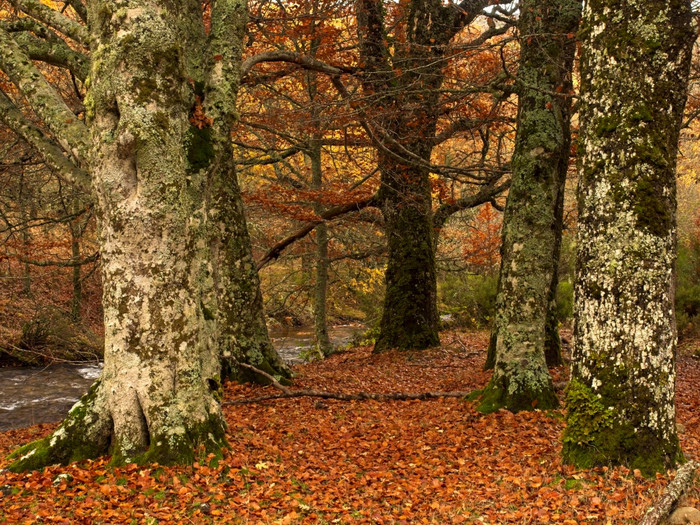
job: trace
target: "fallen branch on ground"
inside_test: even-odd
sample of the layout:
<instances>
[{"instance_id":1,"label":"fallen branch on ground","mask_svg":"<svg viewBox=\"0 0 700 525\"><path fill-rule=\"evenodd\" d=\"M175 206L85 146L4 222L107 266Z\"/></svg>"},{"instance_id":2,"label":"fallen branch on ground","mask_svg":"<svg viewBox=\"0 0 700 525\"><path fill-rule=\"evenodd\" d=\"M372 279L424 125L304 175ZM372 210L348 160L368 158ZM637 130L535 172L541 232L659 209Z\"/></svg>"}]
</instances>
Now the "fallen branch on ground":
<instances>
[{"instance_id":1,"label":"fallen branch on ground","mask_svg":"<svg viewBox=\"0 0 700 525\"><path fill-rule=\"evenodd\" d=\"M346 394L312 390L299 390L286 393L274 394L265 396L227 401L222 402L222 405L232 405L249 404L269 400L304 397L316 397L326 399L333 399L345 401L362 400L391 401L389 400L421 400L443 398L462 398L467 396L471 392L436 392L414 393L389 393L385 394L362 392L355 394Z\"/></svg>"},{"instance_id":2,"label":"fallen branch on ground","mask_svg":"<svg viewBox=\"0 0 700 525\"><path fill-rule=\"evenodd\" d=\"M251 365L238 362L238 366L251 370L261 375L271 381L272 385L283 393L244 399L240 399L222 402L222 405L235 405L255 403L268 400L304 397L316 397L326 399L333 399L345 401L362 400L374 400L378 401L401 400L421 400L441 398L460 398L465 397L471 392L437 392L415 393L389 393L385 394L361 392L354 394L346 394L312 390L302 390L294 391L282 385L271 375Z\"/></svg>"},{"instance_id":3,"label":"fallen branch on ground","mask_svg":"<svg viewBox=\"0 0 700 525\"><path fill-rule=\"evenodd\" d=\"M692 483L698 464L694 461L690 461L678 470L674 479L666 488L659 499L646 513L639 525L657 525L670 514L673 509L677 504L679 500Z\"/></svg>"}]
</instances>

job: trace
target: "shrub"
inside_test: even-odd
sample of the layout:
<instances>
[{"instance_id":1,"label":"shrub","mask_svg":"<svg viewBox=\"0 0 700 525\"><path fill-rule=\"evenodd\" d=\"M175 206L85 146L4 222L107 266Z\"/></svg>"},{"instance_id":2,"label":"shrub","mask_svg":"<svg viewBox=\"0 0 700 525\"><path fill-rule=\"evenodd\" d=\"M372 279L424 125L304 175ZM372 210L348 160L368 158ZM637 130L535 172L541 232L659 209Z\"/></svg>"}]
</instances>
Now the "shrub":
<instances>
[{"instance_id":1,"label":"shrub","mask_svg":"<svg viewBox=\"0 0 700 525\"><path fill-rule=\"evenodd\" d=\"M498 279L497 275L459 274L450 274L439 284L439 295L441 299L441 311L452 316L451 324L471 328L482 328L490 326L494 314Z\"/></svg>"},{"instance_id":2,"label":"shrub","mask_svg":"<svg viewBox=\"0 0 700 525\"><path fill-rule=\"evenodd\" d=\"M700 241L695 241L689 245L679 244L676 272L676 295L675 302L678 331L681 337L690 337L700 335Z\"/></svg>"}]
</instances>

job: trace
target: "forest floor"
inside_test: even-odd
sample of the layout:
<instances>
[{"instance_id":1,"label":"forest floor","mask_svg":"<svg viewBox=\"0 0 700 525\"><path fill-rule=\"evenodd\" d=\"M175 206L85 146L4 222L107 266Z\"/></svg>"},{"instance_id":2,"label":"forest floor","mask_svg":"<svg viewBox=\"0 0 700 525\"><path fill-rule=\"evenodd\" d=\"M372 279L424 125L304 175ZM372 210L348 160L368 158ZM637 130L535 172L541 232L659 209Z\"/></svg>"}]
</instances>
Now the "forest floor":
<instances>
[{"instance_id":1,"label":"forest floor","mask_svg":"<svg viewBox=\"0 0 700 525\"><path fill-rule=\"evenodd\" d=\"M0 470L0 523L133 524L187 524L214 523L250 524L435 523L512 523L613 524L636 523L657 498L673 474L650 480L624 468L577 469L560 463L560 436L564 426L563 410L514 414L502 410L486 417L475 411L473 403L454 398L417 401L341 401L311 398L294 398L225 406L231 446L218 464L204 462L188 467L129 466L113 469L105 459L17 475ZM422 352L373 355L369 347L355 348L318 362L297 366L293 389L303 388L348 393L366 392L403 393L463 391L484 387L490 375L482 371L489 334L444 332L442 347ZM688 457L700 460L700 359L692 356L698 343L682 347L678 361L677 406L681 444ZM19 444L47 435L56 425L42 425L0 434L0 468L7 465L6 455ZM228 384L224 400L231 401L278 393L271 387ZM700 508L700 483L696 482L684 503ZM567 380L565 367L553 370L555 384Z\"/></svg>"}]
</instances>

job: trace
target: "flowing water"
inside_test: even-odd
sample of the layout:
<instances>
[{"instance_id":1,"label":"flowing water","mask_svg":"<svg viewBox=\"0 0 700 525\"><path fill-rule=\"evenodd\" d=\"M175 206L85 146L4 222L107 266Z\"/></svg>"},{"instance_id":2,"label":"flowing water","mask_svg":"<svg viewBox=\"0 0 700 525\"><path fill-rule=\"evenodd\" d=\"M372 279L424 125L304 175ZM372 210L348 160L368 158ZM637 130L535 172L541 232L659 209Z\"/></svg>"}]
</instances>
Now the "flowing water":
<instances>
[{"instance_id":1,"label":"flowing water","mask_svg":"<svg viewBox=\"0 0 700 525\"><path fill-rule=\"evenodd\" d=\"M77 365L61 364L42 368L28 367L0 368L0 432L16 428L21 428L40 423L47 423L62 420L71 407L99 375L101 370L101 363L86 363ZM289 364L296 364L304 361L300 354L310 353L314 341L313 329L294 328L270 329L271 340L284 361ZM329 334L334 345L343 345L349 343L355 333L363 329L358 326L337 326L329 329Z\"/></svg>"}]
</instances>

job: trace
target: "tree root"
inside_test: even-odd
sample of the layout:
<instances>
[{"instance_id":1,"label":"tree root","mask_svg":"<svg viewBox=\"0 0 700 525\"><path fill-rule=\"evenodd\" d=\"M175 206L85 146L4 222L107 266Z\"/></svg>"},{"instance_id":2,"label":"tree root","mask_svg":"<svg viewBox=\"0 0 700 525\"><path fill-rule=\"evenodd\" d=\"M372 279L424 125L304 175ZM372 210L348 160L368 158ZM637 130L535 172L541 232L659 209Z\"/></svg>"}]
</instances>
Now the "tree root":
<instances>
[{"instance_id":1,"label":"tree root","mask_svg":"<svg viewBox=\"0 0 700 525\"><path fill-rule=\"evenodd\" d=\"M656 502L645 514L639 525L659 525L671 512L677 504L679 500L692 483L698 465L695 461L690 461L678 470L674 479L666 488L659 499Z\"/></svg>"},{"instance_id":2,"label":"tree root","mask_svg":"<svg viewBox=\"0 0 700 525\"><path fill-rule=\"evenodd\" d=\"M235 405L250 404L269 400L304 397L314 397L326 399L333 399L345 401L364 400L389 401L392 400L423 400L441 398L464 398L471 392L463 392L459 391L449 392L401 393L389 393L385 394L375 393L361 392L354 394L346 394L329 392L314 390L300 390L294 391L280 384L273 376L246 363L238 363L239 366L249 369L267 378L273 386L283 393L250 398L225 401L221 405Z\"/></svg>"}]
</instances>

